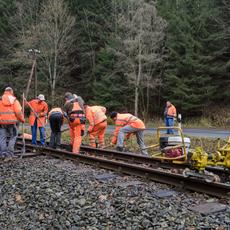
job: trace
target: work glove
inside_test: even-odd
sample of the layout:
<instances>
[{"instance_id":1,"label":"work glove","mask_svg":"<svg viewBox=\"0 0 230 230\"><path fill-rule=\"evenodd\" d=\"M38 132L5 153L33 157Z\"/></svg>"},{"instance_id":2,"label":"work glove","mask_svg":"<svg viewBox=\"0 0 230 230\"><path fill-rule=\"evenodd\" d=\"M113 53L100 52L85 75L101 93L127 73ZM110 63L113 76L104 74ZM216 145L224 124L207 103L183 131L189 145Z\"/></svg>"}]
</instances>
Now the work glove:
<instances>
[{"instance_id":1,"label":"work glove","mask_svg":"<svg viewBox=\"0 0 230 230\"><path fill-rule=\"evenodd\" d=\"M21 119L20 121L21 123L25 123L25 119Z\"/></svg>"},{"instance_id":2,"label":"work glove","mask_svg":"<svg viewBox=\"0 0 230 230\"><path fill-rule=\"evenodd\" d=\"M44 117L45 115L42 111L40 114L39 112L39 117Z\"/></svg>"}]
</instances>

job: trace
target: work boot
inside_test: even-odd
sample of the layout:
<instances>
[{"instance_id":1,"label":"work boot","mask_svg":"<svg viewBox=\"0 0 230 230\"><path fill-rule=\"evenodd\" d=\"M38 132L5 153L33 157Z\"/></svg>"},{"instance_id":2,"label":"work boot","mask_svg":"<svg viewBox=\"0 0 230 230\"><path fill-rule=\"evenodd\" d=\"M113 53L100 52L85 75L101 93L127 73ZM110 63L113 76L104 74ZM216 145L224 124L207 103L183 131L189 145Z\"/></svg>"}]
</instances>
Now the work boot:
<instances>
[{"instance_id":1,"label":"work boot","mask_svg":"<svg viewBox=\"0 0 230 230\"><path fill-rule=\"evenodd\" d=\"M147 151L145 150L141 150L142 155L147 156L149 156Z\"/></svg>"},{"instance_id":2,"label":"work boot","mask_svg":"<svg viewBox=\"0 0 230 230\"><path fill-rule=\"evenodd\" d=\"M119 146L118 147L117 145L116 150L122 152L124 151L124 148Z\"/></svg>"}]
</instances>

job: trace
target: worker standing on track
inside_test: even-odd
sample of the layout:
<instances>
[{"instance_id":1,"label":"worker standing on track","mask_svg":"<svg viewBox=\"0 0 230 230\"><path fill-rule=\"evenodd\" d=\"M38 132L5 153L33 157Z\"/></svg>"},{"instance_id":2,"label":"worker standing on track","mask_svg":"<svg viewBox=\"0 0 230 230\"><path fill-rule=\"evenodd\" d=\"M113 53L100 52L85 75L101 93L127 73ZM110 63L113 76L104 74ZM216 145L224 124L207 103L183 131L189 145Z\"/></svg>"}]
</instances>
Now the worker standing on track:
<instances>
[{"instance_id":1,"label":"worker standing on track","mask_svg":"<svg viewBox=\"0 0 230 230\"><path fill-rule=\"evenodd\" d=\"M71 93L67 92L64 97L65 99L64 112L65 110L65 117L67 118L69 125L70 135L72 148L72 152L75 153L79 153L82 140L82 136L84 135L85 125L86 120L84 108L84 102L82 98L80 96L74 95Z\"/></svg>"},{"instance_id":2,"label":"worker standing on track","mask_svg":"<svg viewBox=\"0 0 230 230\"><path fill-rule=\"evenodd\" d=\"M96 148L96 137L98 137L99 143L99 148L104 148L105 146L105 144L104 137L107 126L107 116L105 115L106 111L106 108L102 106L92 106L84 105L85 110L86 114L86 118L88 119L89 123L88 131L90 140L90 146Z\"/></svg>"},{"instance_id":3,"label":"worker standing on track","mask_svg":"<svg viewBox=\"0 0 230 230\"><path fill-rule=\"evenodd\" d=\"M117 144L116 150L121 151L123 151L124 147L124 140L125 134L129 136L132 132L136 134L137 142L141 150L142 154L147 155L148 155L147 151L145 150L146 148L143 138L143 131L145 127L144 123L138 118L129 113L121 114L117 112L111 112L110 117L114 120L116 127L111 143L113 145Z\"/></svg>"},{"instance_id":4,"label":"worker standing on track","mask_svg":"<svg viewBox=\"0 0 230 230\"><path fill-rule=\"evenodd\" d=\"M174 120L177 116L177 114L175 106L169 101L168 102L167 100L166 105L164 112L164 115L166 127L173 127L174 125ZM167 134L174 134L173 129L167 129Z\"/></svg>"},{"instance_id":5,"label":"worker standing on track","mask_svg":"<svg viewBox=\"0 0 230 230\"><path fill-rule=\"evenodd\" d=\"M46 102L45 103L45 98L43 94L40 94L37 98L30 101L28 103L31 110L29 118L29 122L31 127L32 137L32 144L36 145L37 143L37 127L39 128L40 134L40 142L43 147L45 144L45 130L46 120L48 113L48 106Z\"/></svg>"},{"instance_id":6,"label":"worker standing on track","mask_svg":"<svg viewBox=\"0 0 230 230\"><path fill-rule=\"evenodd\" d=\"M50 124L51 131L51 135L49 145L50 148L55 148L53 149L60 148L61 142L61 127L63 123L64 119L63 112L61 108L55 107L57 108L54 108L49 112L48 117Z\"/></svg>"},{"instance_id":7,"label":"worker standing on track","mask_svg":"<svg viewBox=\"0 0 230 230\"><path fill-rule=\"evenodd\" d=\"M18 133L17 123L20 122L24 123L25 121L24 116L22 112L22 108L19 102L16 98L13 93L13 89L11 87L7 87L4 93L0 99L0 155L1 157L12 156L14 155L14 148L16 141ZM7 137L9 137L9 141L7 146Z\"/></svg>"}]
</instances>

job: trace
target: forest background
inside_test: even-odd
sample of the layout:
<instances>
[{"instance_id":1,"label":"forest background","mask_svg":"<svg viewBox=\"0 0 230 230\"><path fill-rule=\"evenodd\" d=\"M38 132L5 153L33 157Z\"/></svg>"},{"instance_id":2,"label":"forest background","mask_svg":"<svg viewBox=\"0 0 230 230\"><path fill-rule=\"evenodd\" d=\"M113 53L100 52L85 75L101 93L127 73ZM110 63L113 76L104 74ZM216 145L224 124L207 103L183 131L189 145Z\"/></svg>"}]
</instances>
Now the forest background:
<instances>
[{"instance_id":1,"label":"forest background","mask_svg":"<svg viewBox=\"0 0 230 230\"><path fill-rule=\"evenodd\" d=\"M1 91L8 85L12 86L19 99L26 88L33 61L28 49L37 49L41 52L36 54L36 71L37 85L33 79L28 99L41 93L45 94L50 106L63 106L63 95L67 90L83 97L87 104L103 105L107 107L108 111L116 110L120 112L127 112L134 113L146 121L162 117L166 100L170 100L185 119L198 118L204 118L217 126L230 126L230 111L229 107L230 95L230 1L225 0L100 0L0 0L0 87Z\"/></svg>"}]
</instances>

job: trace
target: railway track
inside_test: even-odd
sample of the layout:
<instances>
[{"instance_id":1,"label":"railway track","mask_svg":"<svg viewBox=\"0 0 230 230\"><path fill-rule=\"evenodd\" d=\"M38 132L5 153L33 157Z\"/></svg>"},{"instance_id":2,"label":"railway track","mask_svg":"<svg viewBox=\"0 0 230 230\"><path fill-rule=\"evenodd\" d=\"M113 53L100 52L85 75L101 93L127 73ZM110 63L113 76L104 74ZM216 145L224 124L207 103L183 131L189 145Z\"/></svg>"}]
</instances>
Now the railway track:
<instances>
[{"instance_id":1,"label":"railway track","mask_svg":"<svg viewBox=\"0 0 230 230\"><path fill-rule=\"evenodd\" d=\"M74 154L69 151L65 150L55 150L50 148L44 147L40 147L29 144L26 144L26 150L30 152L25 154L24 157L29 157L33 156L44 155L65 159L76 161L81 163L88 164L93 166L107 169L121 173L127 174L144 178L150 180L175 186L184 189L204 193L221 198L225 198L229 199L230 195L230 184L209 182L204 181L197 178L184 177L182 174L174 173L166 169L171 169L176 167L182 169L189 165L174 165L160 162L154 159L147 157L135 154L129 153L123 153L111 150L101 150L84 146L80 149L83 151L79 154ZM229 178L229 171L224 170L219 168L213 168L213 170L219 174L223 174ZM22 148L22 143L17 141L17 146L19 149ZM68 145L63 145L63 148L68 148Z\"/></svg>"}]
</instances>

